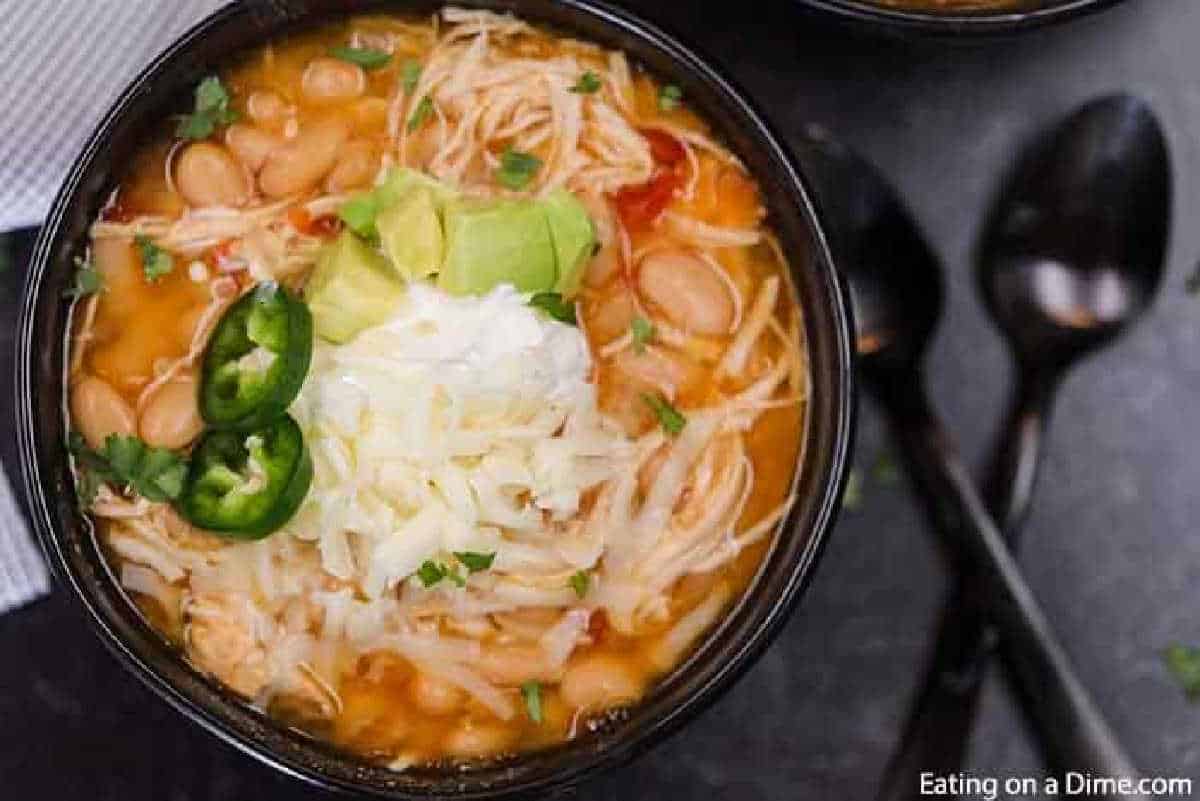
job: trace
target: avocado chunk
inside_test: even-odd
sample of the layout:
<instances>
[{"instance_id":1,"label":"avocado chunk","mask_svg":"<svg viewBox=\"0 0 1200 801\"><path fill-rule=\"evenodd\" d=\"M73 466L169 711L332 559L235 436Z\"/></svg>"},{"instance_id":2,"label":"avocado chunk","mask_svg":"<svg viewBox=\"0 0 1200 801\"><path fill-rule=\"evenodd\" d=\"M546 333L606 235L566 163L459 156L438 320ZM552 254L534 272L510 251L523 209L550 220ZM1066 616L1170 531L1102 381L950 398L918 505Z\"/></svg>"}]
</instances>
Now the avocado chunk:
<instances>
[{"instance_id":1,"label":"avocado chunk","mask_svg":"<svg viewBox=\"0 0 1200 801\"><path fill-rule=\"evenodd\" d=\"M420 171L405 167L390 168L383 182L373 190L382 209L395 203L415 189L422 188L431 192L439 212L445 203L458 197L459 193L454 187Z\"/></svg>"},{"instance_id":2,"label":"avocado chunk","mask_svg":"<svg viewBox=\"0 0 1200 801\"><path fill-rule=\"evenodd\" d=\"M560 188L548 194L541 202L545 211L555 251L558 276L554 289L565 298L573 297L579 290L587 263L593 254L595 243L595 232L586 208L567 190Z\"/></svg>"},{"instance_id":3,"label":"avocado chunk","mask_svg":"<svg viewBox=\"0 0 1200 801\"><path fill-rule=\"evenodd\" d=\"M339 209L338 216L350 229L364 238L373 239L380 234L377 225L382 213L398 203L414 191L421 190L429 192L435 202L436 210L440 214L442 204L458 194L453 188L424 173L407 168L392 168L388 173L383 183L368 191L361 192L348 199Z\"/></svg>"},{"instance_id":4,"label":"avocado chunk","mask_svg":"<svg viewBox=\"0 0 1200 801\"><path fill-rule=\"evenodd\" d=\"M380 324L390 318L404 294L404 284L382 256L351 232L345 231L323 250L305 289L305 298L311 312L316 333L326 339L339 344L347 342L364 329Z\"/></svg>"},{"instance_id":5,"label":"avocado chunk","mask_svg":"<svg viewBox=\"0 0 1200 801\"><path fill-rule=\"evenodd\" d=\"M545 210L539 202L526 199L482 201L458 198L445 204L444 218L446 249L445 259L439 278L439 286L453 295L483 294L500 284L509 283L522 292L548 291L554 287L558 277L555 250Z\"/></svg>"},{"instance_id":6,"label":"avocado chunk","mask_svg":"<svg viewBox=\"0 0 1200 801\"><path fill-rule=\"evenodd\" d=\"M419 280L440 271L444 255L444 246L442 224L433 193L425 186L414 186L381 212L375 220L382 249L394 269L407 281Z\"/></svg>"}]
</instances>

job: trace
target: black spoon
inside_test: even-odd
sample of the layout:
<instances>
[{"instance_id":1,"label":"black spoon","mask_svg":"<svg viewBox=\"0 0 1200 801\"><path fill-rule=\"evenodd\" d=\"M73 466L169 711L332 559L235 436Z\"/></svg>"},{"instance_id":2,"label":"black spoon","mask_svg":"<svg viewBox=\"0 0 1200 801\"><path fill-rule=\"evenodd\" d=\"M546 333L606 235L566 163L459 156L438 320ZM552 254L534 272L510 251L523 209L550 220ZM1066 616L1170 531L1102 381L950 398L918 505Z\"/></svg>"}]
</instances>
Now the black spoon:
<instances>
[{"instance_id":1,"label":"black spoon","mask_svg":"<svg viewBox=\"0 0 1200 801\"><path fill-rule=\"evenodd\" d=\"M978 565L980 581L986 588L988 605L1018 679L1034 701L1034 713L1076 770L1109 777L1137 777L1136 771L1076 675L1064 651L1051 630L925 394L920 360L940 315L942 292L939 265L907 212L885 181L865 162L814 129L796 148L829 225L835 260L851 288L860 372L865 384L887 410L910 471L947 543L970 564ZM903 788L904 796L919 794L919 783Z\"/></svg>"},{"instance_id":2,"label":"black spoon","mask_svg":"<svg viewBox=\"0 0 1200 801\"><path fill-rule=\"evenodd\" d=\"M1051 403L1058 384L1072 365L1112 341L1149 306L1161 280L1169 226L1171 183L1167 146L1153 113L1140 100L1118 95L1086 104L1028 151L1004 187L981 244L979 278L987 306L1012 346L1019 380L984 489L988 507L1013 549L1029 510ZM987 593L973 570L962 574L944 611L932 664L887 775L900 788L909 788L923 770L946 775L961 768L987 663L996 643L987 623ZM1052 769L1061 774L1073 768L1068 755L1057 752L1053 738L1039 731ZM918 797L912 791L889 797Z\"/></svg>"}]
</instances>

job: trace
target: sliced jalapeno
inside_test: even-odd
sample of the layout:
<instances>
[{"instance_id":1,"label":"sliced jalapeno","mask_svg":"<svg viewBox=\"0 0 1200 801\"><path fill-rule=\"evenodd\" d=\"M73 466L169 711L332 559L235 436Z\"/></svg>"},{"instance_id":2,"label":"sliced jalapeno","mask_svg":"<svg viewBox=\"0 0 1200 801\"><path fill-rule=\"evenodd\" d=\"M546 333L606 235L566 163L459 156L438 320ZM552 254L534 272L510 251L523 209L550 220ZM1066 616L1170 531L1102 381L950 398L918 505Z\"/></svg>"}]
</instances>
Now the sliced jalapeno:
<instances>
[{"instance_id":1,"label":"sliced jalapeno","mask_svg":"<svg viewBox=\"0 0 1200 801\"><path fill-rule=\"evenodd\" d=\"M210 338L203 361L200 400L201 415L210 426L223 429L250 430L264 426L283 414L299 392L310 364L312 352L312 317L306 305L276 283L263 283L235 303L223 315Z\"/></svg>"},{"instance_id":2,"label":"sliced jalapeno","mask_svg":"<svg viewBox=\"0 0 1200 801\"><path fill-rule=\"evenodd\" d=\"M203 437L193 452L185 485L176 505L179 512L196 526L237 539L260 539L280 528L295 514L310 486L313 473L312 463L299 426L291 416L284 415L265 427L249 433L224 430L211 431Z\"/></svg>"}]
</instances>

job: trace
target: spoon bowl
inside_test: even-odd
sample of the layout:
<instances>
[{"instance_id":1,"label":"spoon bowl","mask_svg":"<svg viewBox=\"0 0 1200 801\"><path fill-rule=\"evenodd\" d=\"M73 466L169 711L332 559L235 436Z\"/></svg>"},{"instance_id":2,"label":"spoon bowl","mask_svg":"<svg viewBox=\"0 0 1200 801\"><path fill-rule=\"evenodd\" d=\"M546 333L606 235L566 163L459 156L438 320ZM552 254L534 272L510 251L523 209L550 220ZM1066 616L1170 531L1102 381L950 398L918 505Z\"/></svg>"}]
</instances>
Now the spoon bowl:
<instances>
[{"instance_id":1,"label":"spoon bowl","mask_svg":"<svg viewBox=\"0 0 1200 801\"><path fill-rule=\"evenodd\" d=\"M1086 104L1031 148L1003 187L979 248L979 281L986 306L1010 342L1022 368L1058 372L1095 349L1104 346L1146 310L1161 283L1170 213L1170 172L1167 145L1153 113L1140 99L1118 94Z\"/></svg>"},{"instance_id":2,"label":"spoon bowl","mask_svg":"<svg viewBox=\"0 0 1200 801\"><path fill-rule=\"evenodd\" d=\"M840 253L840 264L854 266L849 286L854 316L859 367L865 377L875 381L899 372L917 368L940 319L944 290L938 259L921 235L917 225L891 188L867 162L816 126L809 126L796 147L824 215L834 251Z\"/></svg>"}]
</instances>

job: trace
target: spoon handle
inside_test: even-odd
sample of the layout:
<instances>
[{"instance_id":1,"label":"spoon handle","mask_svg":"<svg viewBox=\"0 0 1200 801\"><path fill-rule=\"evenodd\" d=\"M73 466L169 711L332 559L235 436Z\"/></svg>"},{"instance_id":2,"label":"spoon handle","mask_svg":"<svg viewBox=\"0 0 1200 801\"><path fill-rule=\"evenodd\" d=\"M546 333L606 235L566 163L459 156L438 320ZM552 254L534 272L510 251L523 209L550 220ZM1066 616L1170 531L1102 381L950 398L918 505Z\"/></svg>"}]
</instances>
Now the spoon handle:
<instances>
[{"instance_id":1,"label":"spoon handle","mask_svg":"<svg viewBox=\"0 0 1200 801\"><path fill-rule=\"evenodd\" d=\"M1041 460L1043 442L1047 428L1051 398L1058 385L1057 374L1019 369L1020 382L1010 405L1005 423L999 434L995 456L983 485L983 493L989 510L1002 532L1011 550L1016 550L1030 509Z\"/></svg>"},{"instance_id":2,"label":"spoon handle","mask_svg":"<svg viewBox=\"0 0 1200 801\"><path fill-rule=\"evenodd\" d=\"M919 374L898 386L879 387L909 467L935 521L952 548L977 568L978 583L984 586L989 611L1001 635L1001 647L1022 692L1032 701L1029 707L1053 752L1073 771L1135 781L1140 776L1076 674L973 485L970 476L920 388ZM920 798L921 771L929 771L928 765L905 763L889 772L880 799ZM962 743L950 744L932 738L923 746L928 754L948 746L961 750ZM1133 795L1111 794L1105 797L1134 799ZM973 705L958 714L972 714ZM955 761L951 770L956 771L961 762Z\"/></svg>"},{"instance_id":3,"label":"spoon handle","mask_svg":"<svg viewBox=\"0 0 1200 801\"><path fill-rule=\"evenodd\" d=\"M923 771L945 776L959 771L963 764L988 663L999 642L989 614L989 588L976 567L969 565L960 574L943 610L930 663L905 728L899 747L888 763L880 799L892 800L917 797L913 791ZM1010 549L1014 551L1030 506L1047 422L1049 402L1057 381L1048 374L1024 371L999 439L999 447L984 490L989 510L999 525ZM1038 737L1049 754L1051 767L1060 775L1072 766L1051 748L1052 734L1038 731Z\"/></svg>"}]
</instances>

